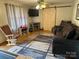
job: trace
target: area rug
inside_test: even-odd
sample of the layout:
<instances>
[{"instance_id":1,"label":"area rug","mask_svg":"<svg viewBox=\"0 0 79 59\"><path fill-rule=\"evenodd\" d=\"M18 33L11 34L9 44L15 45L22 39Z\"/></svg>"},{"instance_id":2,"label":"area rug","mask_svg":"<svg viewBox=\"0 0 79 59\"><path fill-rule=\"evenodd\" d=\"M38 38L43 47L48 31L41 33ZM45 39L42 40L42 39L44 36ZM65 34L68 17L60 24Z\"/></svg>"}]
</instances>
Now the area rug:
<instances>
[{"instance_id":1,"label":"area rug","mask_svg":"<svg viewBox=\"0 0 79 59\"><path fill-rule=\"evenodd\" d=\"M52 43L53 40L52 37L43 35L40 35L36 37L35 40L38 41L49 43Z\"/></svg>"},{"instance_id":2,"label":"area rug","mask_svg":"<svg viewBox=\"0 0 79 59\"><path fill-rule=\"evenodd\" d=\"M45 59L46 53L47 52L41 52L41 51L29 48L25 48L19 52L18 53L26 56L30 56L34 58L35 59Z\"/></svg>"},{"instance_id":3,"label":"area rug","mask_svg":"<svg viewBox=\"0 0 79 59\"><path fill-rule=\"evenodd\" d=\"M9 52L17 54L21 49L22 51L23 47L18 46L14 46L7 51Z\"/></svg>"},{"instance_id":4,"label":"area rug","mask_svg":"<svg viewBox=\"0 0 79 59\"><path fill-rule=\"evenodd\" d=\"M50 45L49 43L42 42L36 41L32 41L30 44L29 48L30 48L41 51L46 52L47 52Z\"/></svg>"},{"instance_id":5,"label":"area rug","mask_svg":"<svg viewBox=\"0 0 79 59\"><path fill-rule=\"evenodd\" d=\"M51 45L52 38L47 36L41 35L38 36L34 39L35 40L28 44L29 47L27 47L27 44L25 48L18 52L18 54L21 54L26 56L30 56L34 58L35 59L45 59L48 51L49 49L51 53L50 45Z\"/></svg>"},{"instance_id":6,"label":"area rug","mask_svg":"<svg viewBox=\"0 0 79 59\"><path fill-rule=\"evenodd\" d=\"M52 54L52 41L53 41L52 37L44 36L44 35L40 35L38 36L32 41L29 44L26 43L23 46L22 45L18 47L23 47L21 50L15 50L15 52L17 52L18 54L25 55L25 56L30 56L33 57L34 59L64 59L64 58L62 58L62 56L61 57L58 57L58 58L53 56L53 54ZM48 53L50 53L48 54ZM10 51L10 50L9 50ZM18 51L18 52L17 51ZM14 53L14 52L13 52ZM50 54L50 55L49 55ZM52 55L52 56L51 56Z\"/></svg>"}]
</instances>

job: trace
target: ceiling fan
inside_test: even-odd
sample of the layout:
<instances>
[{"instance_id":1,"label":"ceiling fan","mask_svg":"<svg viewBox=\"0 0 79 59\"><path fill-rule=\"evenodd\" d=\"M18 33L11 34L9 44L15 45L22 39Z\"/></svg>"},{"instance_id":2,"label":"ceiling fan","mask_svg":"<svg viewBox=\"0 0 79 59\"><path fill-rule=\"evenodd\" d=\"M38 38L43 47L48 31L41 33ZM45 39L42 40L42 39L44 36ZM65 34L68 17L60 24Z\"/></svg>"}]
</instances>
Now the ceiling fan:
<instances>
[{"instance_id":1,"label":"ceiling fan","mask_svg":"<svg viewBox=\"0 0 79 59\"><path fill-rule=\"evenodd\" d=\"M36 9L43 9L47 7L48 7L48 3L47 3L43 0L38 0L37 2Z\"/></svg>"},{"instance_id":2,"label":"ceiling fan","mask_svg":"<svg viewBox=\"0 0 79 59\"><path fill-rule=\"evenodd\" d=\"M65 5L59 6L54 5L57 4L63 4L61 2L57 3L51 3L53 2L49 3L44 0L38 0L37 2L36 9L43 9L47 8L51 8L55 7L53 8L59 7L57 8L64 7L71 7L71 5L63 6ZM52 7L52 5L53 5L53 6Z\"/></svg>"}]
</instances>

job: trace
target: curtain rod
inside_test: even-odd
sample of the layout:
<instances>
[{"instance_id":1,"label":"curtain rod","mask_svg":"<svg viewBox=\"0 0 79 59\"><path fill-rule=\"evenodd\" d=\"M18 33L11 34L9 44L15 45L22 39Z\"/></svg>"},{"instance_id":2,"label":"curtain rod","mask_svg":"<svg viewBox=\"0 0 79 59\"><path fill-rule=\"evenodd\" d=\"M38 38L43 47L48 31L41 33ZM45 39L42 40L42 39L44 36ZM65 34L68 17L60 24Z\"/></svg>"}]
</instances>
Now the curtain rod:
<instances>
[{"instance_id":1,"label":"curtain rod","mask_svg":"<svg viewBox=\"0 0 79 59\"><path fill-rule=\"evenodd\" d=\"M71 6L55 6L53 7L46 7L49 8L62 8L69 7L73 7ZM45 9L46 9L46 8L45 7Z\"/></svg>"},{"instance_id":2,"label":"curtain rod","mask_svg":"<svg viewBox=\"0 0 79 59\"><path fill-rule=\"evenodd\" d=\"M4 3L4 5L14 6L18 7L22 7L24 6L14 4Z\"/></svg>"}]
</instances>

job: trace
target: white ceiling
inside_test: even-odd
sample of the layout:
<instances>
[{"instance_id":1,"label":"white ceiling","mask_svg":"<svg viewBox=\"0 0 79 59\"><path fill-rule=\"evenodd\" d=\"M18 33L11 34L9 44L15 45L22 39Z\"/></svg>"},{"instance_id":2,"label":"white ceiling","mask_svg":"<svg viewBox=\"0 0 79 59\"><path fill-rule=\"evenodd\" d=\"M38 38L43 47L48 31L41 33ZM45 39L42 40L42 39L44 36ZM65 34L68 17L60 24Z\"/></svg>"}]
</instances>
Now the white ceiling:
<instances>
[{"instance_id":1,"label":"white ceiling","mask_svg":"<svg viewBox=\"0 0 79 59\"><path fill-rule=\"evenodd\" d=\"M57 4L66 3L70 3L76 0L43 0L46 2L50 4ZM36 4L38 0L17 0L25 4L31 5Z\"/></svg>"}]
</instances>

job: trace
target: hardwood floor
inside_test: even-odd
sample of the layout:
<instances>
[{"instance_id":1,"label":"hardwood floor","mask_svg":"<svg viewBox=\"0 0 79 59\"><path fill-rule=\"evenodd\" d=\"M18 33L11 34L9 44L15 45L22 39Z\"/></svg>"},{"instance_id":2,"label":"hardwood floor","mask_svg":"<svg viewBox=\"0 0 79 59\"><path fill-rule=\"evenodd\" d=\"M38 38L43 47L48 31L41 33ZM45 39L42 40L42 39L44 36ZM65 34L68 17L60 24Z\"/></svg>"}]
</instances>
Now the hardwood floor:
<instances>
[{"instance_id":1,"label":"hardwood floor","mask_svg":"<svg viewBox=\"0 0 79 59\"><path fill-rule=\"evenodd\" d=\"M34 31L36 32L32 32L21 35L17 38L17 44L20 44L25 42L25 41L29 42L28 41L32 40L37 36L40 34L46 34L44 33L48 34L52 34L50 32L44 31ZM0 49L7 50L12 47L14 46L7 46L7 41L4 42L0 44Z\"/></svg>"}]
</instances>

